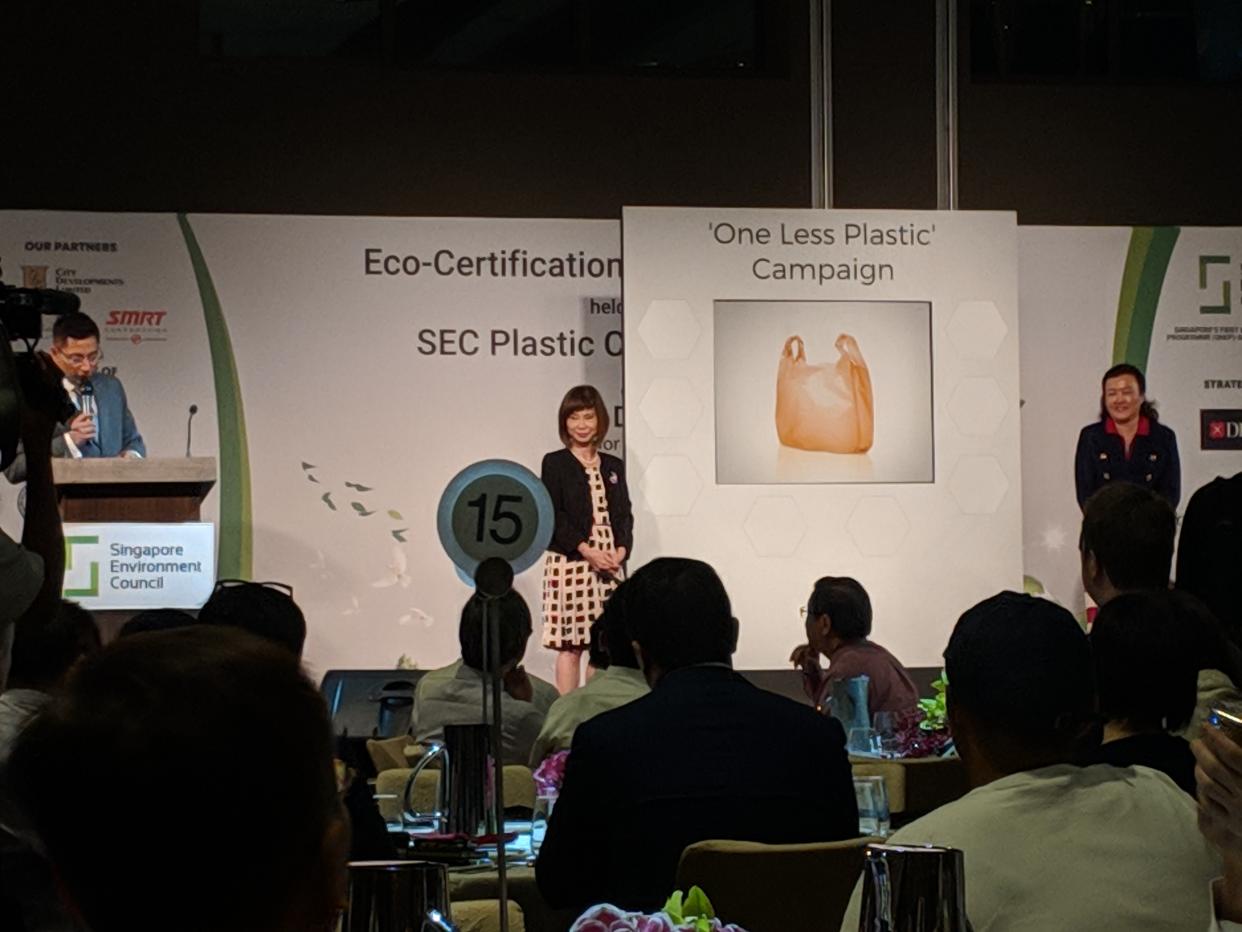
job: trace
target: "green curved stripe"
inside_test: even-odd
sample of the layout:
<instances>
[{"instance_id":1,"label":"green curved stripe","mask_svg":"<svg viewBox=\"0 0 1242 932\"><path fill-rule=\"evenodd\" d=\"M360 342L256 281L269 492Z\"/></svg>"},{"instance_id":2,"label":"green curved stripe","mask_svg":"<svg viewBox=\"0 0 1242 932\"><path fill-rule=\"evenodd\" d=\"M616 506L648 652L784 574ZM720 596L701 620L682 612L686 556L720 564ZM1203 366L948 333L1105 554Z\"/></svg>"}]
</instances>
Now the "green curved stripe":
<instances>
[{"instance_id":1,"label":"green curved stripe","mask_svg":"<svg viewBox=\"0 0 1242 932\"><path fill-rule=\"evenodd\" d=\"M1180 227L1135 227L1132 231L1120 292L1113 344L1113 364L1128 362L1145 371L1158 304L1170 259L1180 231Z\"/></svg>"},{"instance_id":2,"label":"green curved stripe","mask_svg":"<svg viewBox=\"0 0 1242 932\"><path fill-rule=\"evenodd\" d=\"M188 219L184 214L177 214L194 271L202 303L210 349L216 399L219 441L219 467L220 513L218 533L218 578L252 579L253 572L253 536L251 506L251 483L243 401L229 333L210 273Z\"/></svg>"}]
</instances>

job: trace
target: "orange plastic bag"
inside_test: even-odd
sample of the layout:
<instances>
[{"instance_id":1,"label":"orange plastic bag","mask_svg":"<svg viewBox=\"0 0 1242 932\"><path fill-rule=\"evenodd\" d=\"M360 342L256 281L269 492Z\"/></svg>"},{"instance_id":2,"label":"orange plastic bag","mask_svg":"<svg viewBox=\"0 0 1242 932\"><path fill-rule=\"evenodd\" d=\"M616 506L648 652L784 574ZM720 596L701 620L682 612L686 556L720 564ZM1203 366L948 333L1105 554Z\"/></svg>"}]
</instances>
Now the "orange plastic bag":
<instances>
[{"instance_id":1,"label":"orange plastic bag","mask_svg":"<svg viewBox=\"0 0 1242 932\"><path fill-rule=\"evenodd\" d=\"M834 364L808 365L802 337L796 335L787 338L779 361L776 388L775 422L779 439L782 445L805 450L841 453L858 453L868 451L873 443L874 420L872 387L868 368L855 339L846 333L836 338L835 346L840 355Z\"/></svg>"}]
</instances>

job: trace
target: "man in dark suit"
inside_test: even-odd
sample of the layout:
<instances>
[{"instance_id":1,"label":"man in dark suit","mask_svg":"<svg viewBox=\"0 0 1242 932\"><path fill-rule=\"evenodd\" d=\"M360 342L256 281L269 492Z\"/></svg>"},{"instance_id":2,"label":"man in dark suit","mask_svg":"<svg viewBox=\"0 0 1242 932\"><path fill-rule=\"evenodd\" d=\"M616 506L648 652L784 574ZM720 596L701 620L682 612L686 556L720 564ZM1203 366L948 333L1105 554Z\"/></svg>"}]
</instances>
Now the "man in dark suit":
<instances>
[{"instance_id":1,"label":"man in dark suit","mask_svg":"<svg viewBox=\"0 0 1242 932\"><path fill-rule=\"evenodd\" d=\"M97 371L101 358L99 328L87 314L74 312L60 316L53 325L53 339L50 357L63 376L63 385L77 411L65 422L56 427L51 447L53 457L78 458L114 457L135 458L146 456L146 447L128 405L124 387L117 378ZM5 473L12 483L22 482L25 477L25 457L22 449Z\"/></svg>"},{"instance_id":2,"label":"man in dark suit","mask_svg":"<svg viewBox=\"0 0 1242 932\"><path fill-rule=\"evenodd\" d=\"M552 906L581 908L600 902L649 911L660 907L672 891L679 857L687 845L705 839L731 839L773 843L825 841L858 836L858 817L841 724L790 700L754 687L730 667L737 633L728 598L716 573L701 561L662 557L643 567L631 578L626 620L652 693L583 723L575 733L564 781L536 866L538 885Z\"/></svg>"}]
</instances>

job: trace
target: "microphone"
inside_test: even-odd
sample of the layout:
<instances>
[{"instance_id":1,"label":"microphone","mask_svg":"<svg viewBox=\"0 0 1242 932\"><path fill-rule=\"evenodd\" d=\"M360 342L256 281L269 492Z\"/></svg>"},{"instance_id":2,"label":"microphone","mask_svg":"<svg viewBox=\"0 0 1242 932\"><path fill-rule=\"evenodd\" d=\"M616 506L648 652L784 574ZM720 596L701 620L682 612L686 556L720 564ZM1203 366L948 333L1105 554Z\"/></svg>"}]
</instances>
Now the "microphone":
<instances>
[{"instance_id":1,"label":"microphone","mask_svg":"<svg viewBox=\"0 0 1242 932\"><path fill-rule=\"evenodd\" d=\"M198 406L195 404L191 404L188 409L187 430L186 457L190 459L191 455L192 420L194 416L198 411Z\"/></svg>"},{"instance_id":2,"label":"microphone","mask_svg":"<svg viewBox=\"0 0 1242 932\"><path fill-rule=\"evenodd\" d=\"M98 408L93 383L88 379L82 382L78 389L81 405L81 411L91 417L95 430L94 442L98 443L99 431Z\"/></svg>"}]
</instances>

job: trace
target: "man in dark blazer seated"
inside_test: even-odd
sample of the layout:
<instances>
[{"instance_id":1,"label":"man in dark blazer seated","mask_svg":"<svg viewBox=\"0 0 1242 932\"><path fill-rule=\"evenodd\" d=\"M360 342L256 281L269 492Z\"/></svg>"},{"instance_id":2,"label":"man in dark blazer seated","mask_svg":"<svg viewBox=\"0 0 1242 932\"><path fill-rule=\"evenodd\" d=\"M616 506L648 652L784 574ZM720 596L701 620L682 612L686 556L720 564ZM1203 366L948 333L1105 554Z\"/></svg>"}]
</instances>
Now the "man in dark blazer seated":
<instances>
[{"instance_id":1,"label":"man in dark blazer seated","mask_svg":"<svg viewBox=\"0 0 1242 932\"><path fill-rule=\"evenodd\" d=\"M858 817L841 724L791 700L752 686L730 666L738 632L727 595L715 571L704 562L662 557L643 567L631 578L627 620L651 693L583 723L575 733L563 784L535 867L539 887L550 906L581 908L602 902L637 910L657 910L672 892L680 854L690 843L711 838L787 843L835 840L858 836Z\"/></svg>"}]
</instances>

